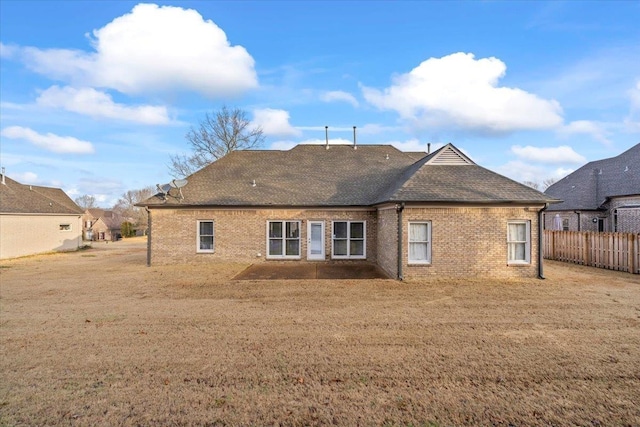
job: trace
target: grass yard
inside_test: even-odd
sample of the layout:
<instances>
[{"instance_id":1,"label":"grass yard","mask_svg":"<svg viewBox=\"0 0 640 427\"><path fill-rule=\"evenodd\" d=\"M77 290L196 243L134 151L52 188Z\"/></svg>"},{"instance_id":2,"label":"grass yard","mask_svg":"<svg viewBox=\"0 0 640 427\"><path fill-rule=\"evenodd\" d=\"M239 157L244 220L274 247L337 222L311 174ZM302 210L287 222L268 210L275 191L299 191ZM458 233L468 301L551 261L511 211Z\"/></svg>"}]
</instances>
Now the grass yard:
<instances>
[{"instance_id":1,"label":"grass yard","mask_svg":"<svg viewBox=\"0 0 640 427\"><path fill-rule=\"evenodd\" d=\"M233 281L229 279L247 265L147 267L144 241L137 239L105 244L74 253L45 255L0 262L0 425L189 425L384 426L530 425L640 426L640 276L547 261L544 280L399 282L388 280Z\"/></svg>"}]
</instances>

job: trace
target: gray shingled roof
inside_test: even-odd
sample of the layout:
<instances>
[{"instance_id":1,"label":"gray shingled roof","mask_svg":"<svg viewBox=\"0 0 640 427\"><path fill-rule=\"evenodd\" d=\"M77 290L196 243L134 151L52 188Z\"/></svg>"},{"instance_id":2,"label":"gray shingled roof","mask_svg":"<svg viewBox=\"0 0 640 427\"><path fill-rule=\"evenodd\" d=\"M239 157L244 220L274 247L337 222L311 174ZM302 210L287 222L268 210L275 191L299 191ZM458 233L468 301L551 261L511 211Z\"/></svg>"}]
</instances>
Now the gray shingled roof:
<instances>
[{"instance_id":1,"label":"gray shingled roof","mask_svg":"<svg viewBox=\"0 0 640 427\"><path fill-rule=\"evenodd\" d=\"M184 201L170 196L166 201L158 194L139 204L144 205L270 206L369 206L390 201L495 202L526 202L543 203L551 201L548 196L476 165L430 165L425 163L439 153L404 153L389 145L359 145L355 151L352 146L332 146L328 149L320 145L299 145L287 151L235 151L188 177L188 183L182 190ZM177 194L176 190L171 190L171 194Z\"/></svg>"},{"instance_id":2,"label":"gray shingled roof","mask_svg":"<svg viewBox=\"0 0 640 427\"><path fill-rule=\"evenodd\" d=\"M59 214L82 214L83 212L61 189L46 187L24 185L5 176L5 184L0 184L0 212L5 213Z\"/></svg>"},{"instance_id":3,"label":"gray shingled roof","mask_svg":"<svg viewBox=\"0 0 640 427\"><path fill-rule=\"evenodd\" d=\"M102 221L108 229L120 229L122 225L123 222L125 222L125 218L118 215L115 215L111 216L102 216L95 221Z\"/></svg>"},{"instance_id":4,"label":"gray shingled roof","mask_svg":"<svg viewBox=\"0 0 640 427\"><path fill-rule=\"evenodd\" d=\"M563 202L550 207L549 210L595 210L600 208L607 198L619 196L636 195L640 194L640 143L619 155L611 158L590 162L552 185L544 192L548 195L563 200Z\"/></svg>"}]
</instances>

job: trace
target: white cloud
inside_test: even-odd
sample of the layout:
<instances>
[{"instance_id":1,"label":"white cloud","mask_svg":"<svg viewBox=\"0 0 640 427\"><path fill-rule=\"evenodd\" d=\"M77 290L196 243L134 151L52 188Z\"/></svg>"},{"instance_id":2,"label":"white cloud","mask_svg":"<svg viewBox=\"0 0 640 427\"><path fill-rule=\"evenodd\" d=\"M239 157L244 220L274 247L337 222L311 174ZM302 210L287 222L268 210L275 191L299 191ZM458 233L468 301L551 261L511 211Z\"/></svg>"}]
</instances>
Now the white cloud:
<instances>
[{"instance_id":1,"label":"white cloud","mask_svg":"<svg viewBox=\"0 0 640 427\"><path fill-rule=\"evenodd\" d=\"M285 151L290 149L297 145L297 142L293 141L284 140L282 141L277 141L272 143L270 147L271 150L283 150Z\"/></svg>"},{"instance_id":2,"label":"white cloud","mask_svg":"<svg viewBox=\"0 0 640 427\"><path fill-rule=\"evenodd\" d=\"M325 126L297 126L296 129L308 131L325 131ZM328 130L329 132L334 131L344 132L347 131L351 132L353 131L353 127L345 127L333 126L329 126Z\"/></svg>"},{"instance_id":3,"label":"white cloud","mask_svg":"<svg viewBox=\"0 0 640 427\"><path fill-rule=\"evenodd\" d=\"M287 150L292 148L297 145L326 145L326 139L308 139L301 141L297 142L288 140L278 141L272 143L270 148L276 150ZM348 140L340 138L331 139L330 137L329 141L329 145L352 145L353 141Z\"/></svg>"},{"instance_id":4,"label":"white cloud","mask_svg":"<svg viewBox=\"0 0 640 427\"><path fill-rule=\"evenodd\" d=\"M196 10L150 4L138 4L129 13L115 19L103 27L93 31L92 44L96 52L62 49L48 49L26 48L22 50L24 60L34 70L53 78L72 81L75 85L106 87L128 94L151 93L184 89L203 93L210 96L226 96L235 95L258 86L253 59L242 46L231 46L223 30L210 20L205 20Z\"/></svg>"},{"instance_id":5,"label":"white cloud","mask_svg":"<svg viewBox=\"0 0 640 427\"><path fill-rule=\"evenodd\" d=\"M638 80L635 85L635 87L630 90L629 93L631 101L631 106L632 110L640 110L640 80Z\"/></svg>"},{"instance_id":6,"label":"white cloud","mask_svg":"<svg viewBox=\"0 0 640 427\"><path fill-rule=\"evenodd\" d=\"M521 159L533 162L544 163L586 163L586 158L575 152L570 146L548 147L540 147L526 146L524 147L517 145L511 147L511 151L518 157Z\"/></svg>"},{"instance_id":7,"label":"white cloud","mask_svg":"<svg viewBox=\"0 0 640 427\"><path fill-rule=\"evenodd\" d=\"M11 174L11 178L17 181L22 184L31 184L36 185L40 184L39 176L35 173L31 172L26 171L28 172L17 173Z\"/></svg>"},{"instance_id":8,"label":"white cloud","mask_svg":"<svg viewBox=\"0 0 640 427\"><path fill-rule=\"evenodd\" d=\"M429 149L428 142L421 141L417 139L410 139L405 141L394 141L386 142L386 144L389 144L402 151L407 152L424 152L426 153ZM433 152L445 145L441 143L431 143L430 148L430 152Z\"/></svg>"},{"instance_id":9,"label":"white cloud","mask_svg":"<svg viewBox=\"0 0 640 427\"><path fill-rule=\"evenodd\" d=\"M624 122L628 130L632 132L640 132L640 80L638 80L633 88L629 90L630 104L630 108L629 115L625 118Z\"/></svg>"},{"instance_id":10,"label":"white cloud","mask_svg":"<svg viewBox=\"0 0 640 427\"><path fill-rule=\"evenodd\" d=\"M505 133L521 130L548 129L554 128L562 124L562 110L558 102L541 98L518 88L498 87L498 81L505 75L506 65L495 57L475 60L474 55L460 52L440 58L430 58L408 73L394 76L392 85L382 91L362 86L363 95L368 102L380 109L397 111L401 117L419 128L453 128L490 134Z\"/></svg>"},{"instance_id":11,"label":"white cloud","mask_svg":"<svg viewBox=\"0 0 640 427\"><path fill-rule=\"evenodd\" d=\"M335 102L337 101L342 102L346 102L350 104L355 107L359 107L359 104L355 97L351 94L347 92L341 91L331 91L323 93L320 97L320 99L325 102Z\"/></svg>"},{"instance_id":12,"label":"white cloud","mask_svg":"<svg viewBox=\"0 0 640 427\"><path fill-rule=\"evenodd\" d=\"M170 120L165 106L131 106L115 103L109 94L90 88L77 88L52 86L40 94L36 101L37 105L54 108L62 108L68 111L100 118L105 118L122 120L145 124L156 125L168 124Z\"/></svg>"},{"instance_id":13,"label":"white cloud","mask_svg":"<svg viewBox=\"0 0 640 427\"><path fill-rule=\"evenodd\" d=\"M10 58L14 56L18 50L19 49L15 46L11 45L7 45L1 42L0 43L0 58Z\"/></svg>"},{"instance_id":14,"label":"white cloud","mask_svg":"<svg viewBox=\"0 0 640 427\"><path fill-rule=\"evenodd\" d=\"M552 175L552 178L554 178L558 180L565 177L566 176L575 171L574 170L574 169L560 167L555 170Z\"/></svg>"},{"instance_id":15,"label":"white cloud","mask_svg":"<svg viewBox=\"0 0 640 427\"><path fill-rule=\"evenodd\" d=\"M537 182L541 181L547 177L548 173L546 169L538 165L534 165L530 163L518 160L514 161L511 161L496 168L495 171L512 179L519 182L529 181L532 182Z\"/></svg>"},{"instance_id":16,"label":"white cloud","mask_svg":"<svg viewBox=\"0 0 640 427\"><path fill-rule=\"evenodd\" d=\"M348 140L341 138L329 138L328 141L329 145L350 145L354 144L352 140ZM300 142L298 144L315 145L326 145L326 139L308 139Z\"/></svg>"},{"instance_id":17,"label":"white cloud","mask_svg":"<svg viewBox=\"0 0 640 427\"><path fill-rule=\"evenodd\" d=\"M578 121L573 121L561 127L558 131L560 135L566 136L578 134L585 134L589 135L598 141L608 145L612 142L607 137L607 132L601 125L592 121L584 120L576 120Z\"/></svg>"},{"instance_id":18,"label":"white cloud","mask_svg":"<svg viewBox=\"0 0 640 427\"><path fill-rule=\"evenodd\" d=\"M287 111L278 109L270 109L257 109L253 111L254 116L253 125L261 127L265 135L280 136L298 136L302 134L301 131L293 127L289 122L290 115Z\"/></svg>"},{"instance_id":19,"label":"white cloud","mask_svg":"<svg viewBox=\"0 0 640 427\"><path fill-rule=\"evenodd\" d=\"M358 133L367 134L377 134L389 131L394 132L392 131L397 131L401 128L394 126L385 126L377 124L366 124L363 126L357 128Z\"/></svg>"},{"instance_id":20,"label":"white cloud","mask_svg":"<svg viewBox=\"0 0 640 427\"><path fill-rule=\"evenodd\" d=\"M34 145L49 151L60 153L66 153L85 154L94 152L94 146L89 142L80 140L73 137L65 136L59 136L52 133L41 134L29 128L17 126L11 126L3 129L0 133L4 138L26 140Z\"/></svg>"}]
</instances>

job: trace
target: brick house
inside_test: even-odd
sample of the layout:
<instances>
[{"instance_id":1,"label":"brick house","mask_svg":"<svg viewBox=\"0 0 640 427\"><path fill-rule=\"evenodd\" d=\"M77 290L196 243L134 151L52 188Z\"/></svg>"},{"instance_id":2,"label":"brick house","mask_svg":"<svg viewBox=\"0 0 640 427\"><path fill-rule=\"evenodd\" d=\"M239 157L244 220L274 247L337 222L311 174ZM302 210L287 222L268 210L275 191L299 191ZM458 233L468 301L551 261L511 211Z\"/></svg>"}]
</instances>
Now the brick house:
<instances>
[{"instance_id":1,"label":"brick house","mask_svg":"<svg viewBox=\"0 0 640 427\"><path fill-rule=\"evenodd\" d=\"M588 163L549 187L545 192L548 196L563 200L563 202L550 206L545 215L545 229L561 229L571 231L591 231L640 233L640 143L617 156Z\"/></svg>"},{"instance_id":2,"label":"brick house","mask_svg":"<svg viewBox=\"0 0 640 427\"><path fill-rule=\"evenodd\" d=\"M97 208L90 208L85 210L83 217L83 233L85 240L98 241L113 241L118 240L121 236L121 226L125 219L113 211Z\"/></svg>"},{"instance_id":3,"label":"brick house","mask_svg":"<svg viewBox=\"0 0 640 427\"><path fill-rule=\"evenodd\" d=\"M431 153L402 152L389 145L357 145L349 146L299 145L287 151L253 150L233 152L191 175L183 189L170 188L167 194L159 193L138 205L149 208L148 264L187 263L213 263L227 260L251 262L289 261L294 262L375 262L392 277L449 277L454 276L533 277L542 275L539 233L542 210L555 199L479 166L451 144Z\"/></svg>"},{"instance_id":4,"label":"brick house","mask_svg":"<svg viewBox=\"0 0 640 427\"><path fill-rule=\"evenodd\" d=\"M2 174L0 178L0 259L12 258L46 252L76 250L82 246L82 224L81 219L82 211L61 189L31 185L24 185Z\"/></svg>"}]
</instances>

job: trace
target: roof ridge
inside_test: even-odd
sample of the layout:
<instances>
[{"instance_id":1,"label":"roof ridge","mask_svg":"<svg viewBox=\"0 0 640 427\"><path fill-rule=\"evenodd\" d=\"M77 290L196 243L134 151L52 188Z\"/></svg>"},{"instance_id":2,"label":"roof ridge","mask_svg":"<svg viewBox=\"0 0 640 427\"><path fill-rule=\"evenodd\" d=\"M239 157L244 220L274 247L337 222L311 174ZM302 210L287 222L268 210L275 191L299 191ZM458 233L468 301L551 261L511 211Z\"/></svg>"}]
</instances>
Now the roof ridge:
<instances>
[{"instance_id":1,"label":"roof ridge","mask_svg":"<svg viewBox=\"0 0 640 427\"><path fill-rule=\"evenodd\" d=\"M453 144L449 143L418 160L411 165L400 175L399 180L392 183L378 200L377 203L381 203L393 199L396 194L409 183L419 170L439 155L439 153L449 146L453 146Z\"/></svg>"}]
</instances>

